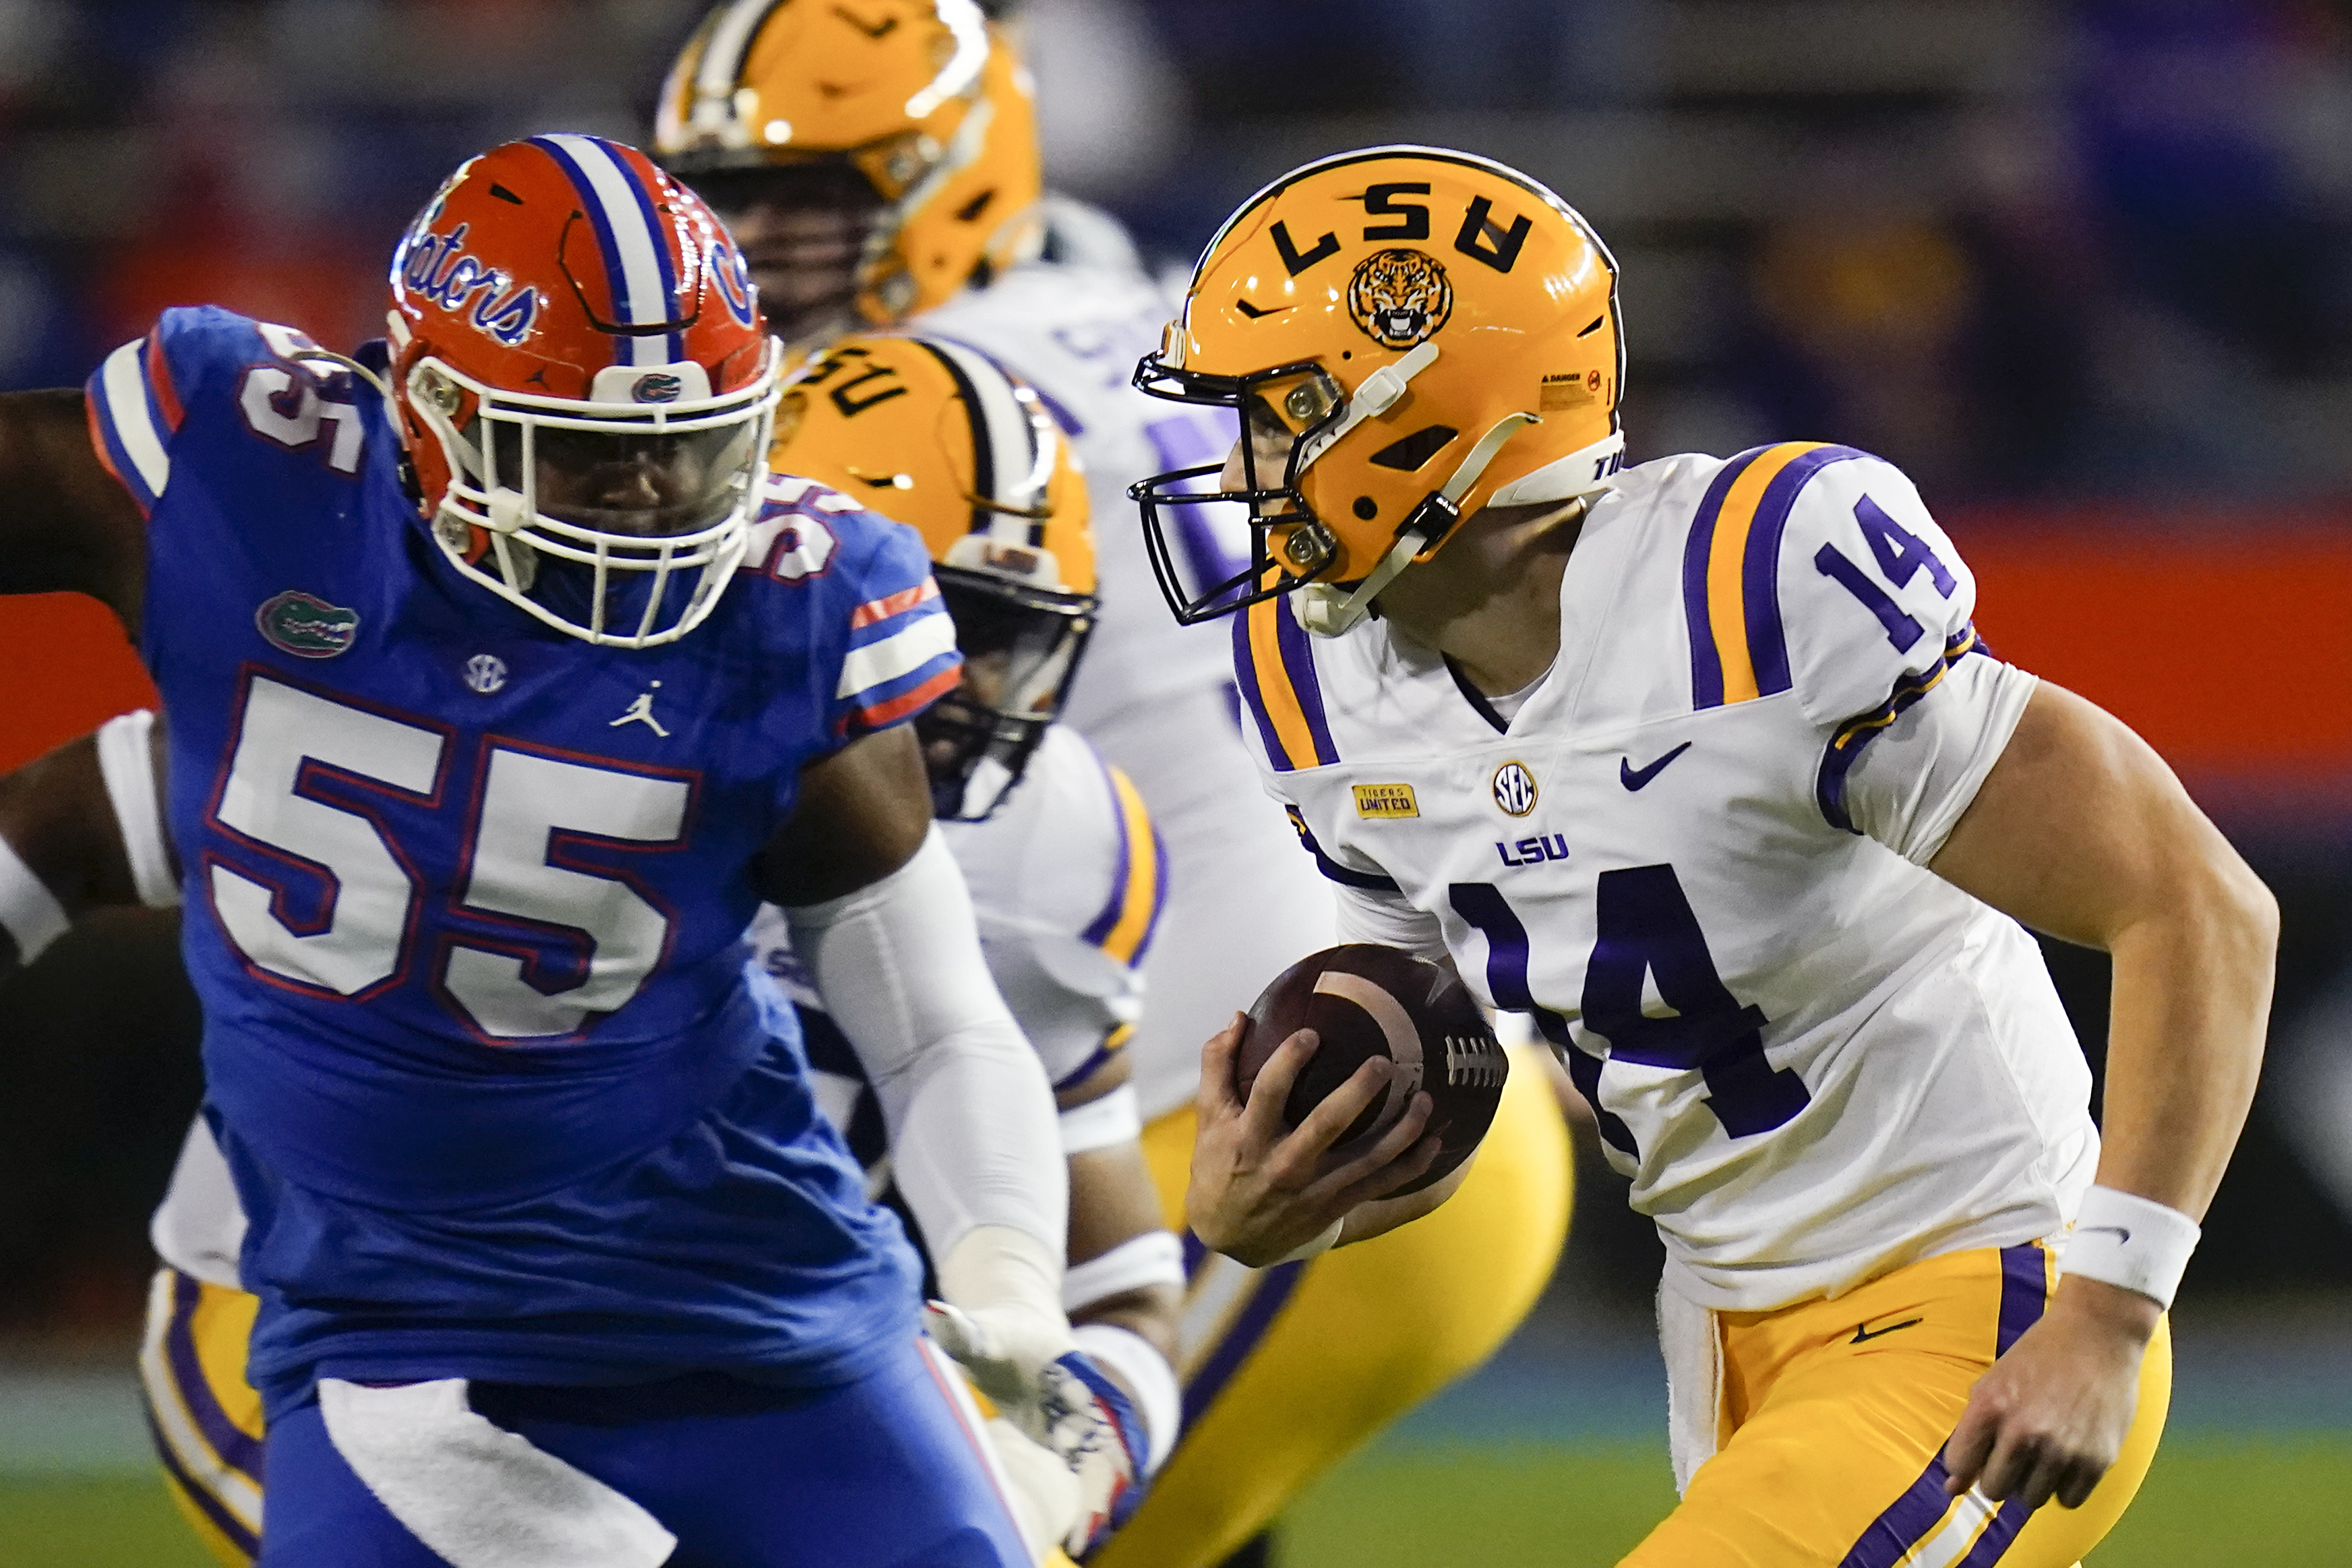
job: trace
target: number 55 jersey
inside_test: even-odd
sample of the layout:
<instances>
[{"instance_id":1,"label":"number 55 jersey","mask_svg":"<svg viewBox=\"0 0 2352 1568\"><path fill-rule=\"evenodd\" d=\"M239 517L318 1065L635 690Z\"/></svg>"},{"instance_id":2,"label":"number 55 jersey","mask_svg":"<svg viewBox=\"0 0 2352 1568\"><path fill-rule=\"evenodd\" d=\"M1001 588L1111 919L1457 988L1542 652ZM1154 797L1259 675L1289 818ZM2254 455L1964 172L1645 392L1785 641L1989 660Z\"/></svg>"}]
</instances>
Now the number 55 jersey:
<instances>
[{"instance_id":1,"label":"number 55 jersey","mask_svg":"<svg viewBox=\"0 0 2352 1568\"><path fill-rule=\"evenodd\" d=\"M1235 617L1235 664L1272 793L1342 894L1349 936L1445 951L1486 1003L1531 1014L1597 1111L1609 1155L1667 1243L1669 1284L1699 1306L1756 1311L1842 1290L1917 1258L2049 1237L2070 1219L2096 1163L2086 1066L2032 939L2018 924L1925 869L2009 741L2035 682L1988 655L1971 627L1974 580L1900 472L1853 448L1790 443L1733 458L1676 457L1630 468L1592 507L1564 572L1559 658L1507 718L1433 652L1375 619L1330 640L1306 635L1279 598Z\"/></svg>"},{"instance_id":2,"label":"number 55 jersey","mask_svg":"<svg viewBox=\"0 0 2352 1568\"><path fill-rule=\"evenodd\" d=\"M321 1375L380 1382L458 1376L520 1383L622 1383L692 1368L752 1368L785 1385L858 1378L913 1335L915 1264L893 1219L866 1203L858 1171L815 1108L791 1012L747 983L742 933L759 903L747 868L791 812L803 766L915 711L957 679L953 637L918 536L807 480L771 480L744 564L707 620L680 640L639 649L589 646L460 578L423 528L381 402L349 372L314 373L299 334L206 309L168 311L150 336L112 354L89 386L94 440L150 517L142 651L166 700L171 734L168 821L185 871L184 957L205 1007L205 1107L249 1218L240 1272L262 1303L249 1364L275 1422Z\"/></svg>"}]
</instances>

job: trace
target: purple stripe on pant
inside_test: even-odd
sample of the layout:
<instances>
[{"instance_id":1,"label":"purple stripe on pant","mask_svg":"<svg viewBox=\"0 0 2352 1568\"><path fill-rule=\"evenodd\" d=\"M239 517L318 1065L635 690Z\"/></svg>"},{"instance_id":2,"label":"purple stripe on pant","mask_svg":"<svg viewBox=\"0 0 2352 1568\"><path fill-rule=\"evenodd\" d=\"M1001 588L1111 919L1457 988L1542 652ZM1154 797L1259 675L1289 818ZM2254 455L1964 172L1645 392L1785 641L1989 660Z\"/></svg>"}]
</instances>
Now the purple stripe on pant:
<instances>
[{"instance_id":1,"label":"purple stripe on pant","mask_svg":"<svg viewBox=\"0 0 2352 1568\"><path fill-rule=\"evenodd\" d=\"M236 1549L250 1559L258 1555L258 1537L230 1513L206 1488L191 1478L150 1414L148 1424L151 1439L165 1469L184 1495L207 1521L218 1529Z\"/></svg>"},{"instance_id":2,"label":"purple stripe on pant","mask_svg":"<svg viewBox=\"0 0 2352 1568\"><path fill-rule=\"evenodd\" d=\"M1841 1562L1840 1568L1893 1568L1945 1518L1952 1502L1944 1490L1948 1477L1940 1450L1916 1481L1866 1531ZM2002 1289L1996 1327L1996 1356L2004 1352L2041 1316L2046 1299L2045 1253L2038 1241L2001 1249ZM2004 1502L1961 1563L1959 1568L1988 1568L2000 1560L2031 1513L2015 1500Z\"/></svg>"},{"instance_id":3,"label":"purple stripe on pant","mask_svg":"<svg viewBox=\"0 0 2352 1568\"><path fill-rule=\"evenodd\" d=\"M1249 1302L1236 1315L1219 1345L1183 1390L1183 1430L1188 1430L1202 1416L1263 1338L1294 1290L1306 1266L1304 1262L1277 1264L1266 1269Z\"/></svg>"},{"instance_id":4,"label":"purple stripe on pant","mask_svg":"<svg viewBox=\"0 0 2352 1568\"><path fill-rule=\"evenodd\" d=\"M174 1383L199 1433L225 1464L260 1484L262 1470L260 1442L235 1425L219 1405L205 1376L193 1338L193 1315L201 1297L201 1284L194 1278L174 1271L173 1318L164 1341Z\"/></svg>"}]
</instances>

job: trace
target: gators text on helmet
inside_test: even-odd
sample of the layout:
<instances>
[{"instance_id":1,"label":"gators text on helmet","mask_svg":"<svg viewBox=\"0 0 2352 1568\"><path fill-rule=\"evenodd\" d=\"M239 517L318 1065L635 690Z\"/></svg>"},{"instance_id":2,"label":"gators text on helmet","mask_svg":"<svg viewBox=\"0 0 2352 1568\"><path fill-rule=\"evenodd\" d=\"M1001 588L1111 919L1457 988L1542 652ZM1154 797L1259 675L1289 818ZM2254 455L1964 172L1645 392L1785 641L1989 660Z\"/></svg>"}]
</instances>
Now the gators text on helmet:
<instances>
[{"instance_id":1,"label":"gators text on helmet","mask_svg":"<svg viewBox=\"0 0 2352 1568\"><path fill-rule=\"evenodd\" d=\"M947 820L983 820L1013 788L1059 710L1098 608L1087 488L1073 456L1037 395L985 355L961 344L910 336L864 334L842 341L788 383L777 419L772 468L820 479L872 509L915 527L925 539L964 662L961 686L917 719L938 816Z\"/></svg>"},{"instance_id":2,"label":"gators text on helmet","mask_svg":"<svg viewBox=\"0 0 2352 1568\"><path fill-rule=\"evenodd\" d=\"M1044 239L1033 87L1025 69L970 0L877 0L855 9L813 0L728 0L712 10L672 66L658 108L654 151L668 169L689 182L737 187L751 173L845 166L864 181L882 205L856 269L856 311L870 324L888 325L942 302L964 287L1035 255Z\"/></svg>"},{"instance_id":3,"label":"gators text on helmet","mask_svg":"<svg viewBox=\"0 0 2352 1568\"><path fill-rule=\"evenodd\" d=\"M709 615L744 554L757 500L782 351L760 327L755 297L740 259L709 209L634 149L586 135L548 135L501 146L467 162L447 180L405 233L392 264L390 395L435 540L461 574L548 624L593 643L644 647L679 637Z\"/></svg>"},{"instance_id":4,"label":"gators text on helmet","mask_svg":"<svg viewBox=\"0 0 2352 1568\"><path fill-rule=\"evenodd\" d=\"M1603 488L1622 461L1618 407L1624 363L1612 258L1584 219L1539 183L1488 159L1433 148L1391 145L1322 159L1282 177L1246 202L1209 244L1160 351L1139 364L1135 384L1157 396L1234 408L1244 418L1240 489L1214 489L1215 465L1163 473L1134 485L1155 570L1179 619L1189 624L1293 590L1306 627L1333 636L1355 624L1394 575L1441 548L1462 516L1484 507L1562 501ZM1248 570L1222 584L1187 583L1168 537L1190 507L1236 503L1250 508L1254 558Z\"/></svg>"}]
</instances>

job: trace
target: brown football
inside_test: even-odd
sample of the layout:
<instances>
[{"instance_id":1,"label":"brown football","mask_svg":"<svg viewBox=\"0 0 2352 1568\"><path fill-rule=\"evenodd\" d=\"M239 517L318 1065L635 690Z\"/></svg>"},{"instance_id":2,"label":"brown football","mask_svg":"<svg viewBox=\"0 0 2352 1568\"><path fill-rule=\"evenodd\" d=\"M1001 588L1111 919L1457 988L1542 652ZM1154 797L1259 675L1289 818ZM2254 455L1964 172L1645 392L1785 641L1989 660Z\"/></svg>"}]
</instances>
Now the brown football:
<instances>
[{"instance_id":1,"label":"brown football","mask_svg":"<svg viewBox=\"0 0 2352 1568\"><path fill-rule=\"evenodd\" d=\"M1434 1101L1429 1129L1441 1142L1430 1169L1397 1193L1418 1191L1454 1170L1475 1150L1495 1116L1508 1070L1507 1058L1479 1006L1450 972L1392 947L1351 943L1312 953L1278 975L1250 1007L1235 1061L1236 1090L1245 1101L1261 1068L1283 1041L1300 1029L1316 1030L1318 1048L1296 1079L1283 1107L1286 1125L1294 1129L1370 1057L1389 1057L1407 1068L1346 1131L1331 1152L1344 1158L1389 1128L1422 1089Z\"/></svg>"}]
</instances>

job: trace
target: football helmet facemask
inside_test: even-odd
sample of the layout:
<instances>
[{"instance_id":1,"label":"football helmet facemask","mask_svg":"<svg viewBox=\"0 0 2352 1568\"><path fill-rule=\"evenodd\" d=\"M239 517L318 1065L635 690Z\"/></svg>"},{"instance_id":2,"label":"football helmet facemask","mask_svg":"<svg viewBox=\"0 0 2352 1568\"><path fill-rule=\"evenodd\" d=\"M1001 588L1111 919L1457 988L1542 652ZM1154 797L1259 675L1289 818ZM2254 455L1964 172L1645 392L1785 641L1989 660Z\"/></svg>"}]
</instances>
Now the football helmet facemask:
<instances>
[{"instance_id":1,"label":"football helmet facemask","mask_svg":"<svg viewBox=\"0 0 2352 1568\"><path fill-rule=\"evenodd\" d=\"M546 623L591 643L645 647L680 637L709 615L746 551L776 397L782 347L760 330L755 299L741 261L708 208L635 151L593 136L551 135L500 146L461 165L406 231L392 264L390 396L433 539L459 573Z\"/></svg>"},{"instance_id":2,"label":"football helmet facemask","mask_svg":"<svg viewBox=\"0 0 2352 1568\"><path fill-rule=\"evenodd\" d=\"M807 269L788 313L784 289L776 289L769 308L798 349L864 322L885 327L943 301L964 287L1036 254L1044 237L1033 87L1025 69L970 0L876 0L858 10L803 0L729 0L711 12L676 60L659 100L655 153L723 213L738 217L757 204L838 214L858 239L856 255L843 263L837 291L826 286L827 262L802 259L828 247L823 237L762 242L745 230L756 267L781 274Z\"/></svg>"},{"instance_id":3,"label":"football helmet facemask","mask_svg":"<svg viewBox=\"0 0 2352 1568\"><path fill-rule=\"evenodd\" d=\"M1179 621L1189 624L1294 591L1299 620L1311 631L1336 636L1356 624L1395 575L1442 548L1462 517L1481 508L1568 500L1603 489L1622 462L1618 405L1624 359L1612 258L1586 221L1541 184L1488 159L1433 148L1390 146L1325 158L1286 175L1246 202L1209 244L1160 350L1139 363L1134 384L1154 396L1234 408L1245 433L1228 462L1161 473L1133 485L1154 570ZM1220 584L1187 582L1168 533L1182 534L1183 508L1241 504L1249 510L1254 554L1249 569Z\"/></svg>"},{"instance_id":4,"label":"football helmet facemask","mask_svg":"<svg viewBox=\"0 0 2352 1568\"><path fill-rule=\"evenodd\" d=\"M787 382L770 460L773 470L814 478L921 532L964 659L961 685L915 720L930 777L935 813L941 820L985 820L1015 785L1062 704L1098 609L1087 489L1074 458L1038 395L983 354L960 344L909 336L863 334L841 342Z\"/></svg>"}]
</instances>

